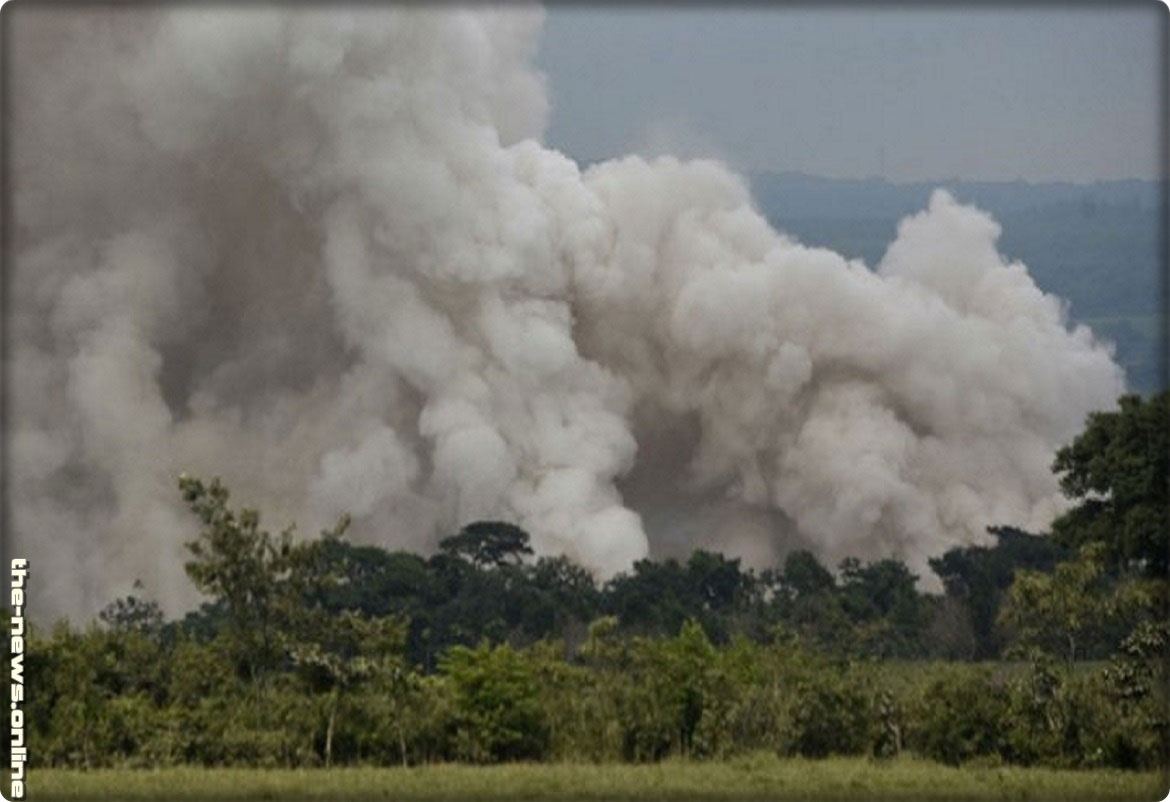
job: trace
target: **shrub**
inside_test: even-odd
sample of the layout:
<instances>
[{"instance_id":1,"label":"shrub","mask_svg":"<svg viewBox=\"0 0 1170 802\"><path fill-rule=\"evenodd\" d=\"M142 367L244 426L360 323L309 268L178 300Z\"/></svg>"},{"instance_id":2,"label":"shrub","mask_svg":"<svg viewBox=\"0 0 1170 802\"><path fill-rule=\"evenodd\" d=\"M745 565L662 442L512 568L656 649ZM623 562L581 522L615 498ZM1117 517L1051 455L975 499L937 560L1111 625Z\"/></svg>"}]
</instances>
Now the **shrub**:
<instances>
[{"instance_id":1,"label":"shrub","mask_svg":"<svg viewBox=\"0 0 1170 802\"><path fill-rule=\"evenodd\" d=\"M529 664L522 655L506 645L493 648L485 643L474 650L458 646L450 648L441 664L441 670L454 682L457 715L456 736L456 752L462 758L479 763L542 758L547 753L549 744L548 725L538 697L538 687Z\"/></svg>"},{"instance_id":2,"label":"shrub","mask_svg":"<svg viewBox=\"0 0 1170 802\"><path fill-rule=\"evenodd\" d=\"M1002 756L1006 750L1004 737L1008 708L1008 697L1005 689L994 681L986 670L962 667L949 667L941 676L928 683L918 700L908 728L908 745L927 757L953 765L978 756Z\"/></svg>"},{"instance_id":3,"label":"shrub","mask_svg":"<svg viewBox=\"0 0 1170 802\"><path fill-rule=\"evenodd\" d=\"M820 758L832 755L852 755L867 752L874 737L874 723L867 689L853 677L836 673L829 673L797 684L791 715L792 738L790 752L804 756Z\"/></svg>"}]
</instances>

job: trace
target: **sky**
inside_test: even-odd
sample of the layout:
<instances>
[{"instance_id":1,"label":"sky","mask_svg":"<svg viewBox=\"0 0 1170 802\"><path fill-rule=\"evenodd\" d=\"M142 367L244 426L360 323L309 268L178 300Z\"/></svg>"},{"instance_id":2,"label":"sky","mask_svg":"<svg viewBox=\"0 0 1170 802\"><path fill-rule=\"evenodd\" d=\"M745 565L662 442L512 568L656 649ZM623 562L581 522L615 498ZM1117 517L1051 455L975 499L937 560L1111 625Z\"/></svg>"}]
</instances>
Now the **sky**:
<instances>
[{"instance_id":1,"label":"sky","mask_svg":"<svg viewBox=\"0 0 1170 802\"><path fill-rule=\"evenodd\" d=\"M883 177L896 181L940 179L1070 181L1158 177L1165 145L1162 69L1168 16L1165 4L1154 1L1128 5L993 7L815 6L751 5L737 8L681 7L552 6L548 10L538 60L547 75L553 108L545 142L584 162L630 153L718 157L740 170L798 171L830 177Z\"/></svg>"}]
</instances>

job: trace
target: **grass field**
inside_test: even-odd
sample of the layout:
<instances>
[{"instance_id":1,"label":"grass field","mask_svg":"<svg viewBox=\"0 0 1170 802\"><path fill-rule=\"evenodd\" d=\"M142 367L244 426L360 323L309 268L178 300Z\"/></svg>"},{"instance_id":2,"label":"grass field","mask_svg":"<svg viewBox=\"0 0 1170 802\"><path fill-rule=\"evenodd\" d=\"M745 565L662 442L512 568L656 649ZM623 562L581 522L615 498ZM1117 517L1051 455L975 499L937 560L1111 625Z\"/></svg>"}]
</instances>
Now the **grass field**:
<instances>
[{"instance_id":1,"label":"grass field","mask_svg":"<svg viewBox=\"0 0 1170 802\"><path fill-rule=\"evenodd\" d=\"M34 770L28 775L28 800L296 800L300 799L383 800L725 800L767 799L788 800L1134 800L1160 802L1167 795L1167 780L1155 774L1112 771L1068 771L1011 767L950 767L908 758L882 763L854 757L816 761L760 755L721 762L669 761L653 765L517 764L486 767L444 765L409 768L346 768L327 770L272 770L179 768L156 770Z\"/></svg>"}]
</instances>

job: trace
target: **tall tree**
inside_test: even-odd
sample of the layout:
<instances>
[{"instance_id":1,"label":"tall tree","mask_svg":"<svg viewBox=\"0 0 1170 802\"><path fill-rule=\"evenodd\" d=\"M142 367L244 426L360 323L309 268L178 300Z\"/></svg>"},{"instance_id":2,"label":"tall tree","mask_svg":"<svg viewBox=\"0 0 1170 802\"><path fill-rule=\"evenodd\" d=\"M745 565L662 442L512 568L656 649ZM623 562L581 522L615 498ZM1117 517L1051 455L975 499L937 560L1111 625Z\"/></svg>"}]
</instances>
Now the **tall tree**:
<instances>
[{"instance_id":1,"label":"tall tree","mask_svg":"<svg viewBox=\"0 0 1170 802\"><path fill-rule=\"evenodd\" d=\"M256 685L262 684L264 675L279 659L276 621L281 583L287 578L291 545L291 527L274 536L260 527L260 516L257 510L246 508L238 513L229 507L230 492L218 477L207 483L185 474L178 479L182 498L204 525L197 540L185 544L193 558L183 566L196 588L223 604L227 611L234 654L238 668L243 668Z\"/></svg>"},{"instance_id":2,"label":"tall tree","mask_svg":"<svg viewBox=\"0 0 1170 802\"><path fill-rule=\"evenodd\" d=\"M691 587L698 597L703 610L722 611L745 602L752 591L753 581L752 577L740 569L740 559L728 559L724 555L703 550L695 550L687 562L687 573Z\"/></svg>"},{"instance_id":3,"label":"tall tree","mask_svg":"<svg viewBox=\"0 0 1170 802\"><path fill-rule=\"evenodd\" d=\"M1050 537L1032 534L1012 527L989 527L987 532L996 538L994 545L957 547L928 562L942 582L947 597L960 605L968 620L974 641L970 657L984 659L995 657L1001 648L1001 639L995 627L997 613L1004 594L1011 585L1016 572L1024 570L1048 572L1066 555L1066 551Z\"/></svg>"},{"instance_id":4,"label":"tall tree","mask_svg":"<svg viewBox=\"0 0 1170 802\"><path fill-rule=\"evenodd\" d=\"M289 646L289 651L303 683L310 692L325 693L327 698L324 760L326 768L332 764L334 736L337 718L348 697L364 684L379 683L391 694L398 708L399 696L406 685L402 680L408 672L402 658L407 627L405 621L394 617L366 618L354 611L347 610L334 615L318 609L303 617Z\"/></svg>"},{"instance_id":5,"label":"tall tree","mask_svg":"<svg viewBox=\"0 0 1170 802\"><path fill-rule=\"evenodd\" d=\"M663 561L641 560L634 563L632 571L615 576L605 585L606 612L618 617L623 627L637 633L651 635L667 635L678 631L686 619L697 615L686 573L677 560L671 558Z\"/></svg>"},{"instance_id":6,"label":"tall tree","mask_svg":"<svg viewBox=\"0 0 1170 802\"><path fill-rule=\"evenodd\" d=\"M783 581L790 594L796 597L814 595L819 593L834 590L835 580L829 569L822 565L809 550L797 550L788 554L785 560L783 571Z\"/></svg>"},{"instance_id":7,"label":"tall tree","mask_svg":"<svg viewBox=\"0 0 1170 802\"><path fill-rule=\"evenodd\" d=\"M1092 413L1084 430L1073 442L1058 452L1053 468L1060 476L1061 490L1078 504L1054 522L1052 531L1061 542L1074 549L1091 542L1105 543L1105 556L1112 568L1135 568L1151 576L1165 576L1170 565L1170 390L1147 400L1134 394L1120 398L1118 411Z\"/></svg>"},{"instance_id":8,"label":"tall tree","mask_svg":"<svg viewBox=\"0 0 1170 802\"><path fill-rule=\"evenodd\" d=\"M1116 602L1107 592L1107 583L1102 562L1103 544L1091 543L1082 548L1074 559L1060 563L1052 573L1024 571L1018 573L1010 589L1000 615L1003 622L1015 631L1020 644L1065 657L1070 668L1080 654L1085 642L1106 626L1111 616L1116 614Z\"/></svg>"},{"instance_id":9,"label":"tall tree","mask_svg":"<svg viewBox=\"0 0 1170 802\"><path fill-rule=\"evenodd\" d=\"M439 545L441 551L468 560L477 568L499 567L506 564L519 564L525 556L533 555L528 533L514 524L496 521L481 521L468 524L458 534L442 540Z\"/></svg>"},{"instance_id":10,"label":"tall tree","mask_svg":"<svg viewBox=\"0 0 1170 802\"><path fill-rule=\"evenodd\" d=\"M229 507L230 492L217 477L208 483L185 474L178 481L183 500L204 524L198 539L185 544L193 558L183 566L197 589L213 597L227 612L230 640L237 667L244 670L258 689L263 687L265 676L284 657L291 616L295 615L308 589L323 582L316 569L322 564L320 547L312 542L294 545L291 526L275 536L260 527L260 513L247 507L238 512ZM343 516L332 531L323 533L326 541L340 538L349 525L348 516Z\"/></svg>"},{"instance_id":11,"label":"tall tree","mask_svg":"<svg viewBox=\"0 0 1170 802\"><path fill-rule=\"evenodd\" d=\"M526 656L507 645L492 647L485 642L474 649L456 645L447 651L441 664L441 670L453 682L457 698L456 734L457 750L462 756L475 762L489 762L542 758L548 746L548 713L540 704L536 671Z\"/></svg>"},{"instance_id":12,"label":"tall tree","mask_svg":"<svg viewBox=\"0 0 1170 802\"><path fill-rule=\"evenodd\" d=\"M915 589L917 578L903 563L895 559L884 559L863 565L856 558L846 558L840 565L842 580L840 591L842 606L854 623L861 648L866 652L880 657L899 656L907 657L920 656L926 648L922 638L929 620L929 607Z\"/></svg>"}]
</instances>

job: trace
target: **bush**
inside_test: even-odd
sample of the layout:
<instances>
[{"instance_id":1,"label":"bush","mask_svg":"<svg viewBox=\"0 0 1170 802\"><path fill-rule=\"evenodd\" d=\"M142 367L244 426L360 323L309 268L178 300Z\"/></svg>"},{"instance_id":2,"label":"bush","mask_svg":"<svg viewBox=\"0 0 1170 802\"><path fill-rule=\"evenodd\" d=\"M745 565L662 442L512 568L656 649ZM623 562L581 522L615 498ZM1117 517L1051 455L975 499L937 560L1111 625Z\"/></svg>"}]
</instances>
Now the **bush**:
<instances>
[{"instance_id":1,"label":"bush","mask_svg":"<svg viewBox=\"0 0 1170 802\"><path fill-rule=\"evenodd\" d=\"M994 681L986 670L963 667L949 667L942 675L929 683L918 700L908 728L908 745L926 757L954 765L978 756L1003 756L1006 750L1004 736L1007 724L1009 701L1005 689Z\"/></svg>"},{"instance_id":2,"label":"bush","mask_svg":"<svg viewBox=\"0 0 1170 802\"><path fill-rule=\"evenodd\" d=\"M867 752L874 738L874 721L866 688L852 676L838 674L827 674L810 681L802 681L797 686L791 716L792 737L790 751L801 756L818 758L833 755L855 755Z\"/></svg>"},{"instance_id":3,"label":"bush","mask_svg":"<svg viewBox=\"0 0 1170 802\"><path fill-rule=\"evenodd\" d=\"M457 718L455 750L459 757L477 763L544 758L549 746L548 724L538 698L538 685L525 657L506 645L493 648L485 643L474 650L458 646L449 649L440 667L455 685Z\"/></svg>"}]
</instances>

